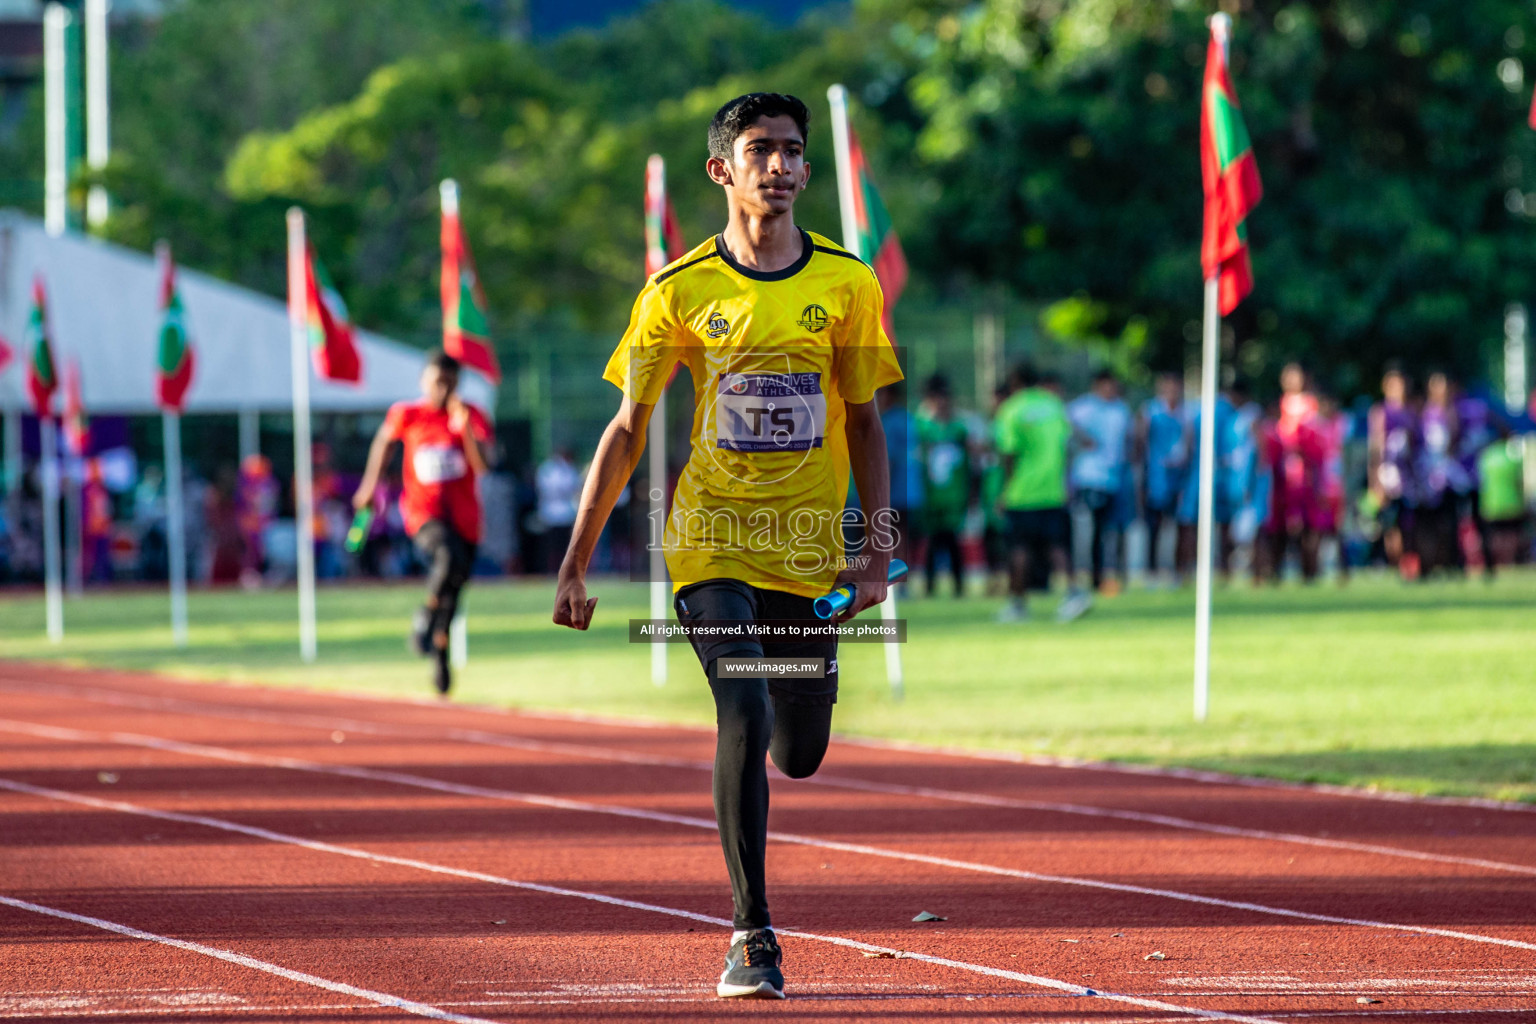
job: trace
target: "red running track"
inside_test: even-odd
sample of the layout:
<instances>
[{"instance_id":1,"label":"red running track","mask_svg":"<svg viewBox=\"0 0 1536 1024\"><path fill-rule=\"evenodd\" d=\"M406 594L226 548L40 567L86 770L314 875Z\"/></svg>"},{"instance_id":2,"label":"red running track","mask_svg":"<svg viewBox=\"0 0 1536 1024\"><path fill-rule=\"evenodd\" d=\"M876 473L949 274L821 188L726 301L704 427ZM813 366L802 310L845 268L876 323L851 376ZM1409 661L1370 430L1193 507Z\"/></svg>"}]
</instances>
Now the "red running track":
<instances>
[{"instance_id":1,"label":"red running track","mask_svg":"<svg viewBox=\"0 0 1536 1024\"><path fill-rule=\"evenodd\" d=\"M838 740L815 780L774 779L769 890L785 951L790 1000L776 1004L719 1002L712 989L727 942L729 900L708 798L709 731L0 663L0 1017L26 1019L218 1020L703 1021L764 1014L806 1021L1038 1021L1110 1024L1191 1020L1536 1022L1536 808L1410 800L1089 766L1035 764ZM948 920L913 923L925 909Z\"/></svg>"}]
</instances>

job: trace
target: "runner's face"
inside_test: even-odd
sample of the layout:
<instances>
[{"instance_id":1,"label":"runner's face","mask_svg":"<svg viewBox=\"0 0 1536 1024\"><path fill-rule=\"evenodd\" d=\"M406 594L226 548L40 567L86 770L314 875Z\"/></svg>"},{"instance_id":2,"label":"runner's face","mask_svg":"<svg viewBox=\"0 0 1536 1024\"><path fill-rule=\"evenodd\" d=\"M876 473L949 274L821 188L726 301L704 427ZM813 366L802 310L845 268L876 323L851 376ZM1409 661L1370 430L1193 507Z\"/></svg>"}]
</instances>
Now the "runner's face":
<instances>
[{"instance_id":1,"label":"runner's face","mask_svg":"<svg viewBox=\"0 0 1536 1024\"><path fill-rule=\"evenodd\" d=\"M724 187L742 209L757 216L775 216L789 213L797 196L806 186L811 171L804 157L804 140L793 119L787 116L761 118L736 139L730 162L713 158L707 163L711 178Z\"/></svg>"},{"instance_id":2,"label":"runner's face","mask_svg":"<svg viewBox=\"0 0 1536 1024\"><path fill-rule=\"evenodd\" d=\"M431 406L437 409L445 408L456 387L456 378L450 374L445 374L436 366L428 366L423 372L421 379L421 387L423 395Z\"/></svg>"}]
</instances>

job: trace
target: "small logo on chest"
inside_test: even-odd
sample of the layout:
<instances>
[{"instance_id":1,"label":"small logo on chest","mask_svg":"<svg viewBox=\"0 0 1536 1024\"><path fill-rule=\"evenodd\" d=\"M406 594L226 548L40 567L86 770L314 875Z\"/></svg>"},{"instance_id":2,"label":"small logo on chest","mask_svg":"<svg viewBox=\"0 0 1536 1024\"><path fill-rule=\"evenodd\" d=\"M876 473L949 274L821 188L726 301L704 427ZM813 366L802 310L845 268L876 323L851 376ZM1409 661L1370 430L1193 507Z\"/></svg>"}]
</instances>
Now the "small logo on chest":
<instances>
[{"instance_id":1,"label":"small logo on chest","mask_svg":"<svg viewBox=\"0 0 1536 1024\"><path fill-rule=\"evenodd\" d=\"M812 304L805 307L798 322L798 325L812 333L819 333L829 325L829 318L825 308L818 304Z\"/></svg>"},{"instance_id":2,"label":"small logo on chest","mask_svg":"<svg viewBox=\"0 0 1536 1024\"><path fill-rule=\"evenodd\" d=\"M713 312L708 320L706 334L713 339L717 339L726 335L730 329L730 322L718 312Z\"/></svg>"}]
</instances>

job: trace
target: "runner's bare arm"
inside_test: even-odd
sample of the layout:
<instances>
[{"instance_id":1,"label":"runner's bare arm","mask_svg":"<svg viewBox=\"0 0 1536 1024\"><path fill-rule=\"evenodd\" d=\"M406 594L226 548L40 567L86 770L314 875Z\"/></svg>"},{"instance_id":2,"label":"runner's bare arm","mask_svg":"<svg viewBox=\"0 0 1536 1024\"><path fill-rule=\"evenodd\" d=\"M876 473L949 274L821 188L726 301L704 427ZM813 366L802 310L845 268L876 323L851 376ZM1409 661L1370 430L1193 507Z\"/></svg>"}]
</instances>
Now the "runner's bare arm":
<instances>
[{"instance_id":1,"label":"runner's bare arm","mask_svg":"<svg viewBox=\"0 0 1536 1024\"><path fill-rule=\"evenodd\" d=\"M589 625L597 599L586 597L585 573L598 540L623 488L628 482L644 450L647 428L653 406L636 402L626 395L618 412L605 430L594 455L582 493L569 547L559 570L553 622L584 631Z\"/></svg>"},{"instance_id":2,"label":"runner's bare arm","mask_svg":"<svg viewBox=\"0 0 1536 1024\"><path fill-rule=\"evenodd\" d=\"M372 442L363 476L352 502L355 509L362 509L371 503L393 438L388 433L388 423L380 427Z\"/></svg>"},{"instance_id":3,"label":"runner's bare arm","mask_svg":"<svg viewBox=\"0 0 1536 1024\"><path fill-rule=\"evenodd\" d=\"M861 506L866 512L866 535L869 541L865 551L871 559L868 565L859 571L845 570L839 574L838 582L856 582L855 601L839 620L850 619L865 609L885 600L888 587L886 580L896 539L889 520L890 498L890 476L885 433L875 400L863 403L847 403L845 429L851 469Z\"/></svg>"},{"instance_id":4,"label":"runner's bare arm","mask_svg":"<svg viewBox=\"0 0 1536 1024\"><path fill-rule=\"evenodd\" d=\"M450 427L460 433L463 448L468 464L476 477L484 474L490 469L485 447L475 436L470 420L469 406L456 395L449 398Z\"/></svg>"}]
</instances>

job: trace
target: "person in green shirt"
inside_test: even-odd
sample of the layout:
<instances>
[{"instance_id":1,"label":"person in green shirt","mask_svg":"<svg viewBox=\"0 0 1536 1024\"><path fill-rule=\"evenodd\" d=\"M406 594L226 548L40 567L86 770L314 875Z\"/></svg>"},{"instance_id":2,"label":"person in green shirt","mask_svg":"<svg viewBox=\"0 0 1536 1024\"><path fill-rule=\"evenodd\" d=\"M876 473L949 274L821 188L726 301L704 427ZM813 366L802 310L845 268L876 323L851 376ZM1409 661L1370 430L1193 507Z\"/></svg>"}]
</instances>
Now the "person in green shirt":
<instances>
[{"instance_id":1,"label":"person in green shirt","mask_svg":"<svg viewBox=\"0 0 1536 1024\"><path fill-rule=\"evenodd\" d=\"M948 378L942 374L934 374L925 384L923 405L917 420L917 433L924 478L923 522L928 536L925 562L927 592L931 596L935 591L938 556L941 551L946 553L954 583L953 593L956 598L964 595L964 564L959 538L973 493L974 479L970 454L970 429L955 413Z\"/></svg>"},{"instance_id":2,"label":"person in green shirt","mask_svg":"<svg viewBox=\"0 0 1536 1024\"><path fill-rule=\"evenodd\" d=\"M1028 616L1025 595L1031 564L1045 562L1068 578L1068 593L1057 610L1058 621L1072 621L1090 609L1092 600L1073 583L1069 556L1070 522L1067 510L1067 459L1073 431L1061 398L1059 381L1053 376L1043 377L1027 364L1014 371L1018 390L998 410L994 427L996 449L1003 463L1004 483L998 502L1006 519L1009 550L1009 603L999 612L999 622L1021 621Z\"/></svg>"},{"instance_id":3,"label":"person in green shirt","mask_svg":"<svg viewBox=\"0 0 1536 1024\"><path fill-rule=\"evenodd\" d=\"M1523 444L1520 439L1510 438L1506 429L1504 438L1491 444L1481 452L1478 458L1479 492L1479 513L1487 525L1488 547L1485 557L1489 573L1497 565L1509 565L1517 561L1527 515L1523 479Z\"/></svg>"},{"instance_id":4,"label":"person in green shirt","mask_svg":"<svg viewBox=\"0 0 1536 1024\"><path fill-rule=\"evenodd\" d=\"M985 439L977 444L979 450L976 460L980 508L983 515L983 534L982 541L987 570L986 593L989 597L1002 593L1006 586L1008 556L1006 523L1000 501L1004 480L1001 458L996 451L992 425L1000 408L1012 395L1015 389L1010 379L1006 379L994 388L993 402L986 418L979 417L981 428L975 435Z\"/></svg>"}]
</instances>

